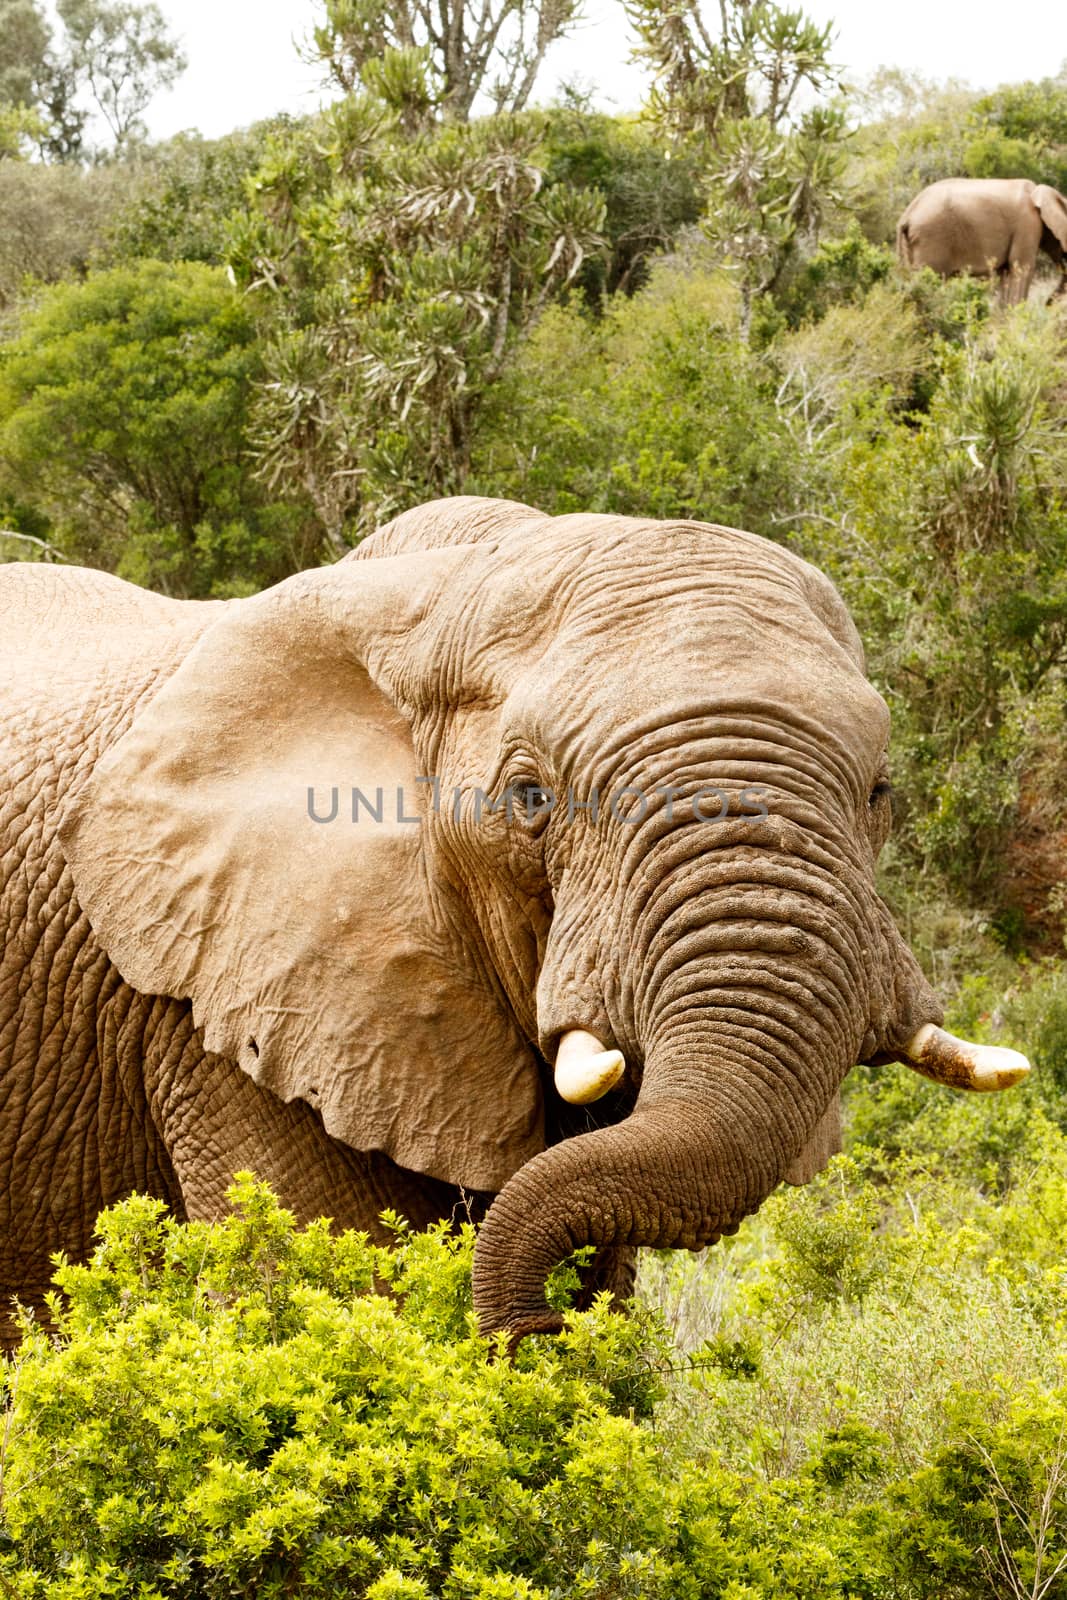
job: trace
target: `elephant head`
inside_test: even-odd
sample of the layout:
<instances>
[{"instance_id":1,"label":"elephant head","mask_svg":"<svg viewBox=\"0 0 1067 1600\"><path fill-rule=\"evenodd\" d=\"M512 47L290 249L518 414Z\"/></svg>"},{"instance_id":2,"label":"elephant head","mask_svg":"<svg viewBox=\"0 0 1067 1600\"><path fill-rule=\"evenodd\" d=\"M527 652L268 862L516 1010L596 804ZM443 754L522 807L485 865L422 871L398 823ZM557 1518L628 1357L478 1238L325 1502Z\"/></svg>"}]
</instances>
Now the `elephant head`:
<instances>
[{"instance_id":1,"label":"elephant head","mask_svg":"<svg viewBox=\"0 0 1067 1600\"><path fill-rule=\"evenodd\" d=\"M701 1246L734 1229L783 1178L805 1180L836 1145L839 1084L855 1062L903 1058L940 1081L997 1088L1025 1072L1023 1058L965 1045L940 1031L941 1009L874 889L874 864L889 827L886 706L865 678L857 633L829 580L782 548L734 529L584 515L549 518L523 505L469 498L438 502L400 516L346 560L227 606L99 765L62 826L79 899L122 976L142 991L190 999L204 1041L282 1097L310 1100L336 1138L440 1179L498 1193L477 1242L475 1288L482 1328L521 1335L560 1325L543 1296L548 1272L579 1245ZM575 1105L568 1138L545 1144L558 1125L562 1097Z\"/></svg>"}]
</instances>

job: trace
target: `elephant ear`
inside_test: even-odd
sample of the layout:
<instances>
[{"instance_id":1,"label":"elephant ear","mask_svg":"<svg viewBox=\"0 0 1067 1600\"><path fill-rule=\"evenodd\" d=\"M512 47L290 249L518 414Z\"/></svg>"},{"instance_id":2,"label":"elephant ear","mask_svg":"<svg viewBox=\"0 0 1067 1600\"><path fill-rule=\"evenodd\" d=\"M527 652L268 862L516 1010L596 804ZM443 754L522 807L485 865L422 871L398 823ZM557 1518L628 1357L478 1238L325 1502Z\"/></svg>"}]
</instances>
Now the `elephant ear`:
<instances>
[{"instance_id":1,"label":"elephant ear","mask_svg":"<svg viewBox=\"0 0 1067 1600\"><path fill-rule=\"evenodd\" d=\"M301 1097L319 1109L328 1133L359 1149L384 1151L402 1166L478 1189L495 1190L544 1144L539 1068L491 984L487 963L466 945L465 918L433 875L423 818L429 786L420 785L410 721L391 686L390 662L416 663L419 632L470 551L453 550L340 565L304 574L226 610L99 764L64 819L60 834L81 906L123 978L142 992L189 999L206 1048L235 1060L251 1077L284 1100ZM352 787L365 797L353 822Z\"/></svg>"},{"instance_id":2,"label":"elephant ear","mask_svg":"<svg viewBox=\"0 0 1067 1600\"><path fill-rule=\"evenodd\" d=\"M1040 185L1035 188L1034 199L1045 225L1058 241L1063 250L1067 252L1067 199L1054 188L1047 185Z\"/></svg>"}]
</instances>

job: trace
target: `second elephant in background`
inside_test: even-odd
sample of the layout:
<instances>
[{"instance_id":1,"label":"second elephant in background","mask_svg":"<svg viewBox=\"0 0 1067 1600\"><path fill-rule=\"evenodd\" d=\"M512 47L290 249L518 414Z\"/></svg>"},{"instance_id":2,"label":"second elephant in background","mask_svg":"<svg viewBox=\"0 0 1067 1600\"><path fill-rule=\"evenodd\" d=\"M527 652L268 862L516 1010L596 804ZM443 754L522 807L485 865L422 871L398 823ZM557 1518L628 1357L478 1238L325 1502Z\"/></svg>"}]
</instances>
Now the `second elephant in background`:
<instances>
[{"instance_id":1,"label":"second elephant in background","mask_svg":"<svg viewBox=\"0 0 1067 1600\"><path fill-rule=\"evenodd\" d=\"M937 182L920 191L901 216L897 230L897 254L903 265L914 269L929 267L945 277L966 273L997 278L1000 296L1008 305L1022 302L1029 294L1038 254L1043 251L1060 267L1062 276L1057 295L1067 287L1067 199L1054 188L1024 179L976 179L954 178Z\"/></svg>"}]
</instances>

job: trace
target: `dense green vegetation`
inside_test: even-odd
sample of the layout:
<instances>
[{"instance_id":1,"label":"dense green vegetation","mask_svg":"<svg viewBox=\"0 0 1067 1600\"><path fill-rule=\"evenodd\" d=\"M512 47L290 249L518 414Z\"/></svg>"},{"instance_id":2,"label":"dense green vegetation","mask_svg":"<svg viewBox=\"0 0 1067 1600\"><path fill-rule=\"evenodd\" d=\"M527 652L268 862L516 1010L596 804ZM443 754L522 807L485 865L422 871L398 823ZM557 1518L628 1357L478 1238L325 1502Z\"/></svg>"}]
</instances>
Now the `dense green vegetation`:
<instances>
[{"instance_id":1,"label":"dense green vegetation","mask_svg":"<svg viewBox=\"0 0 1067 1600\"><path fill-rule=\"evenodd\" d=\"M1067 82L1057 78L980 95L888 72L843 97L827 31L761 0L737 0L709 32L652 0L631 7L637 48L657 76L641 116L607 118L573 94L549 111L530 111L527 79L546 43L529 28L495 115L471 114L502 66L493 52L458 63L430 34L412 50L398 41L399 12L336 3L310 42L340 97L315 120L279 119L211 143L188 135L154 148L128 135L118 154L92 165L0 158L0 194L9 223L0 242L0 524L6 556L87 560L179 595L243 593L343 551L396 510L437 494L472 490L523 497L541 506L731 521L790 544L835 576L867 641L871 674L895 711L897 836L887 863L888 892L903 915L912 892L947 914L937 942L996 969L999 953L1055 953L1062 937L1062 670L1066 633L1064 302L1002 314L981 286L900 278L889 247L898 210L922 183L946 173L1024 173L1067 182ZM31 0L7 0L21 18L0 84L18 114L41 116L48 76L63 64ZM151 18L132 7L118 36L133 53ZM543 23L566 32L574 18L565 7ZM502 28L523 11L500 0Z\"/></svg>"},{"instance_id":2,"label":"dense green vegetation","mask_svg":"<svg viewBox=\"0 0 1067 1600\"><path fill-rule=\"evenodd\" d=\"M913 1136L917 1097L885 1078L856 1088L858 1120L899 1137L904 1153L859 1144L807 1190L782 1193L734 1239L703 1258L668 1255L645 1264L643 1311L622 1319L601 1306L573 1317L563 1337L528 1341L514 1362L487 1363L470 1311L470 1234L399 1235L392 1251L317 1226L302 1232L250 1178L234 1185L234 1215L222 1225L177 1225L154 1200L133 1199L104 1216L93 1262L60 1270L59 1341L31 1329L6 1379L12 1406L4 1443L3 1510L14 1552L0 1555L0 1577L10 1594L77 1599L355 1594L374 1600L553 1600L577 1596L680 1600L1003 1600L1004 1595L1067 1594L1067 1450L1062 1233L1067 1217L1067 1139L1034 1102L955 1101L950 1154Z\"/></svg>"},{"instance_id":3,"label":"dense green vegetation","mask_svg":"<svg viewBox=\"0 0 1067 1600\"><path fill-rule=\"evenodd\" d=\"M73 515L82 559L161 590L222 587L228 594L278 579L311 559L317 546L305 509L273 497L246 471L244 436L253 385L263 369L252 319L220 270L200 263L145 260L95 273L84 285L62 284L22 319L18 336L8 343L0 370L0 442L11 492L32 506L52 537L62 543Z\"/></svg>"},{"instance_id":4,"label":"dense green vegetation","mask_svg":"<svg viewBox=\"0 0 1067 1600\"><path fill-rule=\"evenodd\" d=\"M714 504L717 518L787 542L836 578L868 645L870 671L896 715L897 852L941 877L953 893L1000 903L1006 927L1049 914L1048 900L1017 900L1004 855L1024 787L1063 742L1061 669L1067 640L1067 520L1062 498L1067 462L1062 429L1067 324L1062 311L1037 305L992 323L972 287L889 281L881 258L855 236L823 247L808 263L813 283L823 268L879 277L823 313L758 344L745 339L740 292L697 251L659 264L647 289L593 324L572 304L545 316L488 404L473 462L475 485L561 512L581 507L639 516L700 517Z\"/></svg>"},{"instance_id":5,"label":"dense green vegetation","mask_svg":"<svg viewBox=\"0 0 1067 1600\"><path fill-rule=\"evenodd\" d=\"M657 85L640 115L608 117L571 90L556 107L531 110L532 72L575 8L498 0L504 45L461 59L424 31L429 8L329 0L311 45L338 96L322 116L149 146L137 128L148 94L180 64L151 7L68 0L57 41L35 0L0 0L0 558L86 561L179 596L244 594L342 552L404 505L455 490L517 497L545 508L736 523L789 545L830 573L845 595L894 718L895 835L883 857L884 893L963 1032L1028 1049L1038 1070L1025 1092L961 1100L895 1067L856 1073L848 1100L849 1152L807 1191L784 1193L709 1255L646 1261L639 1317L576 1316L562 1341L528 1341L515 1366L486 1364L469 1317L469 1238L399 1236L394 1253L293 1225L251 1181L240 1183L229 1223L183 1228L136 1200L105 1217L96 1261L61 1271L60 1340L33 1331L7 1377L9 1414L0 1449L0 1593L69 1599L351 1593L383 1600L645 1600L993 1600L1067 1597L1067 1390L1063 1240L1067 1217L1067 727L1067 298L998 309L982 284L901 277L890 249L896 217L919 187L943 175L1032 176L1067 190L1067 76L979 94L885 70L861 90L842 91L827 32L765 0L731 0L704 29L664 0L633 0L627 11ZM105 145L93 145L85 72L107 38L120 90Z\"/></svg>"}]
</instances>

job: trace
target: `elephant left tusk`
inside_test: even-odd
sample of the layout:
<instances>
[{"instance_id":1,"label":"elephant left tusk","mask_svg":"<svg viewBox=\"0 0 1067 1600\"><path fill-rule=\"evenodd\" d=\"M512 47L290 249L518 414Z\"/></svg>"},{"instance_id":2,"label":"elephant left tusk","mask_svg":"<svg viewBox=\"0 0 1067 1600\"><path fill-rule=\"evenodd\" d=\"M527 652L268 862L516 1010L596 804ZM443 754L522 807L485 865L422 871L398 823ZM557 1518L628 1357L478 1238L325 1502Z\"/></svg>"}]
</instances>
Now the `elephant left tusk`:
<instances>
[{"instance_id":1,"label":"elephant left tusk","mask_svg":"<svg viewBox=\"0 0 1067 1600\"><path fill-rule=\"evenodd\" d=\"M558 1046L555 1065L555 1085L562 1099L573 1104L586 1104L598 1100L619 1082L625 1071L625 1060L620 1050L607 1050L598 1038L585 1030L572 1030L563 1035Z\"/></svg>"},{"instance_id":2,"label":"elephant left tusk","mask_svg":"<svg viewBox=\"0 0 1067 1600\"><path fill-rule=\"evenodd\" d=\"M953 1088L978 1091L998 1091L1012 1086L1027 1076L1031 1069L1029 1061L1021 1053L1007 1048L976 1044L959 1038L929 1022L916 1032L905 1047L902 1059L916 1070L934 1081Z\"/></svg>"}]
</instances>

